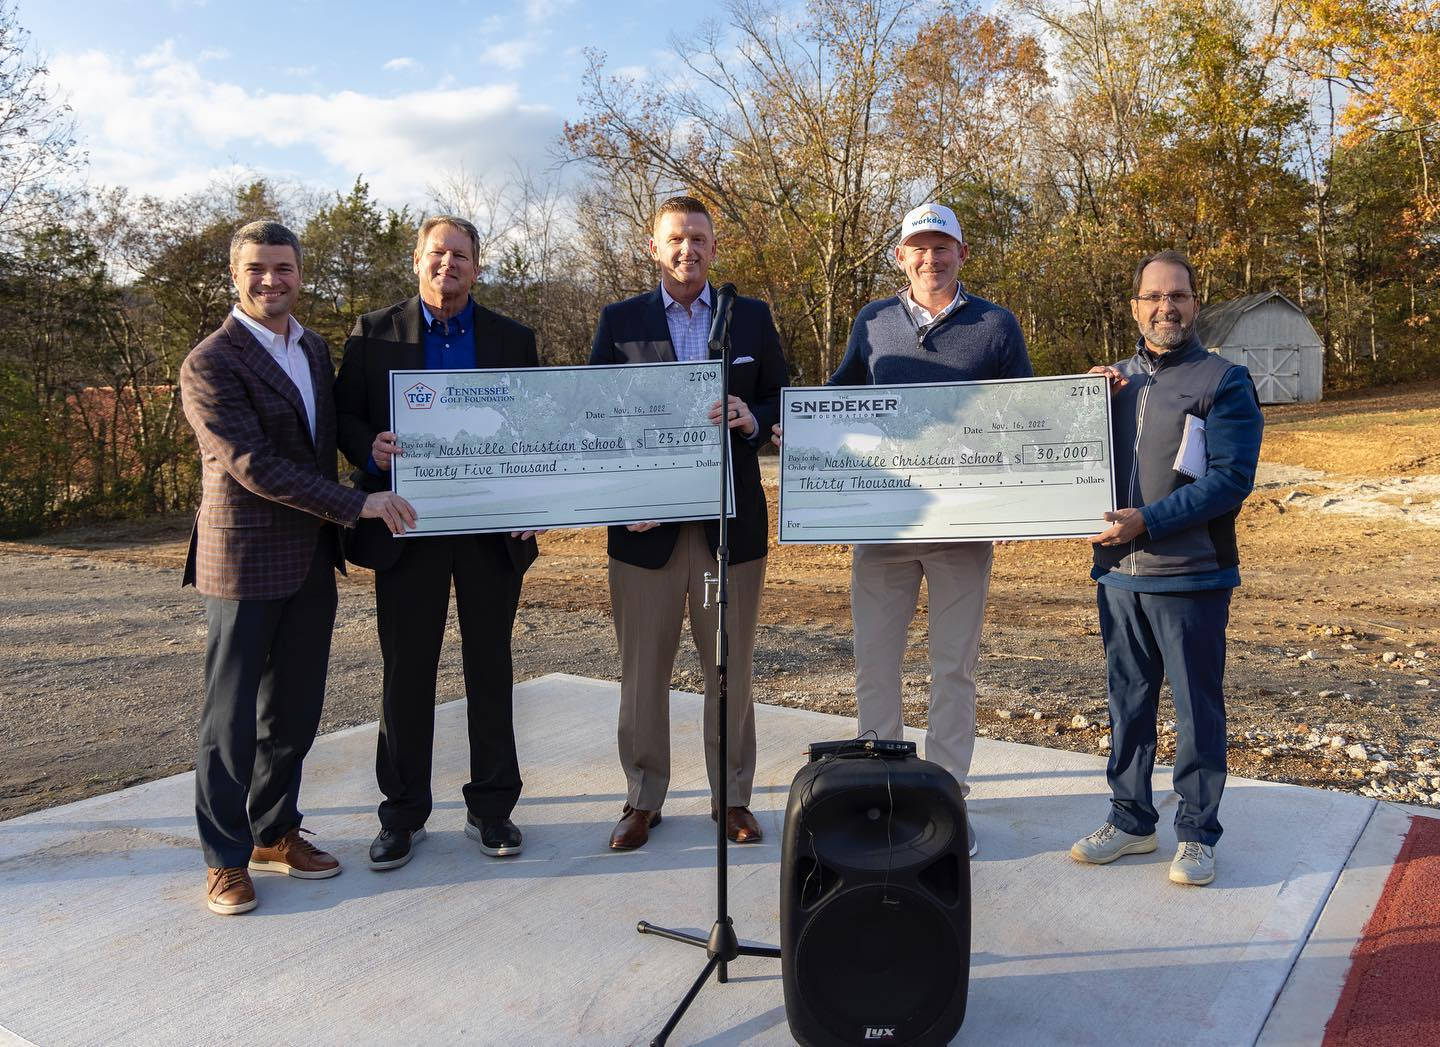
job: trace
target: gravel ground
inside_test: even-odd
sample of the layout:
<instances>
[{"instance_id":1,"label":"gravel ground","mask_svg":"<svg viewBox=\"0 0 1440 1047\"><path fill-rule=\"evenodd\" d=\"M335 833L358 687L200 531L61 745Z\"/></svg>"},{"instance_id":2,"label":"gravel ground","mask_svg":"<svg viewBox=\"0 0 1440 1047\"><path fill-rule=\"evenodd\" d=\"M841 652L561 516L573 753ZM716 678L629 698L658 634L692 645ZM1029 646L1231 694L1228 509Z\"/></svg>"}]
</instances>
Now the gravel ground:
<instances>
[{"instance_id":1,"label":"gravel ground","mask_svg":"<svg viewBox=\"0 0 1440 1047\"><path fill-rule=\"evenodd\" d=\"M1239 518L1244 583L1233 602L1226 682L1232 773L1440 806L1440 477L1434 474L1440 442L1440 382L1313 405L1268 410L1262 481ZM178 583L190 523L174 518L70 530L27 542L0 543L0 723L0 819L190 769L201 695L204 625L201 599ZM1102 755L1108 748L1103 663L1084 542L1026 542L998 549L979 667L981 735ZM853 715L853 655L849 628L848 549L832 546L772 547L757 655L757 701ZM558 671L616 680L618 668L604 572L603 531L569 531L542 537L542 558L528 574L514 641L517 680ZM342 580L322 732L373 721L378 714L380 668L369 572ZM923 598L905 661L904 698L907 723L923 726L928 686ZM442 663L437 700L463 697L457 644L449 642ZM673 686L700 690L699 662L683 643ZM1173 756L1174 734L1164 734L1160 757ZM1161 723L1174 718L1163 696Z\"/></svg>"}]
</instances>

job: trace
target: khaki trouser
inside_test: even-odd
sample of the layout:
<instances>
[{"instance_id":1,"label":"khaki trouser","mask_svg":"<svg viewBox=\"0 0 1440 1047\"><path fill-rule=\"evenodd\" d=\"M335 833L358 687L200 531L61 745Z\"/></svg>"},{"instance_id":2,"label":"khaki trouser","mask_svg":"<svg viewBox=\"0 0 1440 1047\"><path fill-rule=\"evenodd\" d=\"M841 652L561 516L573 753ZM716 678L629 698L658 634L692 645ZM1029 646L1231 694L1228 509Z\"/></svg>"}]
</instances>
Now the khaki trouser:
<instances>
[{"instance_id":1,"label":"khaki trouser","mask_svg":"<svg viewBox=\"0 0 1440 1047\"><path fill-rule=\"evenodd\" d=\"M915 614L922 575L928 587L929 648L932 679L924 757L941 765L954 776L968 796L967 779L974 748L976 717L975 669L994 550L990 542L856 545L852 556L852 615L855 649L860 734L885 739L902 739L901 670L909 623Z\"/></svg>"},{"instance_id":2,"label":"khaki trouser","mask_svg":"<svg viewBox=\"0 0 1440 1047\"><path fill-rule=\"evenodd\" d=\"M692 635L705 675L704 735L707 773L716 807L720 805L721 784L718 766L718 677L715 665L716 608L704 609L703 576L717 566L700 523L684 524L668 563L660 569L648 569L609 559L609 580L622 672L618 739L619 755L627 780L627 803L648 812L661 808L670 780L669 690L687 599ZM756 756L754 716L751 700L752 659L766 560L762 558L730 566L728 578L728 777L727 806L750 805Z\"/></svg>"}]
</instances>

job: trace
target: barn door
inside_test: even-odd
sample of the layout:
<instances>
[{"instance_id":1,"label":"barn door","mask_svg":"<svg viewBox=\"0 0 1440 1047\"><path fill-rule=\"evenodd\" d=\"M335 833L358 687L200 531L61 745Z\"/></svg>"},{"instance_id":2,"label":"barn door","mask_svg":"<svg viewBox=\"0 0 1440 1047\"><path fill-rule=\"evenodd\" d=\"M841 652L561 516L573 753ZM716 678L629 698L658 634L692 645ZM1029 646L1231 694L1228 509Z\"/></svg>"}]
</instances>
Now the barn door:
<instances>
[{"instance_id":1,"label":"barn door","mask_svg":"<svg viewBox=\"0 0 1440 1047\"><path fill-rule=\"evenodd\" d=\"M1243 349L1244 361L1254 381L1259 399L1263 403L1286 403L1299 401L1300 387L1300 355L1298 345L1248 348Z\"/></svg>"}]
</instances>

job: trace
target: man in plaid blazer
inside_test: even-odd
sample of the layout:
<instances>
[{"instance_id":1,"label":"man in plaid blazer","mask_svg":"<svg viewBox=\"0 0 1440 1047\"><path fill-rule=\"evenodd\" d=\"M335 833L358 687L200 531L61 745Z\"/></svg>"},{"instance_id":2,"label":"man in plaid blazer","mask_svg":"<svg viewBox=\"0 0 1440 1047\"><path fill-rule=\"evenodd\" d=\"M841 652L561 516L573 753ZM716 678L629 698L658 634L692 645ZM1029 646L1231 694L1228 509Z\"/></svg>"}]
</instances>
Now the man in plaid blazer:
<instances>
[{"instance_id":1,"label":"man in plaid blazer","mask_svg":"<svg viewBox=\"0 0 1440 1047\"><path fill-rule=\"evenodd\" d=\"M337 597L333 568L343 566L340 527L374 517L396 532L416 522L411 505L389 492L368 494L337 483L333 368L325 341L290 316L300 288L300 244L292 232L276 222L254 222L238 230L231 243L229 261L240 301L221 327L188 353L179 376L185 413L196 434L202 461L202 494L182 584L194 584L205 599L208 629L204 698L196 762L196 815L207 864L207 906L221 915L250 911L257 903L249 869L266 869L304 878L325 878L339 873L339 862L300 837L299 789L302 763L319 725Z\"/></svg>"}]
</instances>

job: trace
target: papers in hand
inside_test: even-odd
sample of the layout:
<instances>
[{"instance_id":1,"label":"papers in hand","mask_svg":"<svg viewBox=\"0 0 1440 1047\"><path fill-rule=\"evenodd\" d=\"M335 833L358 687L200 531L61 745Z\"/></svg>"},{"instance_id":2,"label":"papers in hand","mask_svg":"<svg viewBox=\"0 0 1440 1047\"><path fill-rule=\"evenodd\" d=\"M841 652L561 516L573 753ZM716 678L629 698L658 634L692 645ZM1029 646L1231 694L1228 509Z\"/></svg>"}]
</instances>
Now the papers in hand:
<instances>
[{"instance_id":1,"label":"papers in hand","mask_svg":"<svg viewBox=\"0 0 1440 1047\"><path fill-rule=\"evenodd\" d=\"M1185 430L1173 464L1173 469L1193 479L1201 479L1207 473L1207 463L1205 429L1205 420L1195 415L1186 414Z\"/></svg>"}]
</instances>

